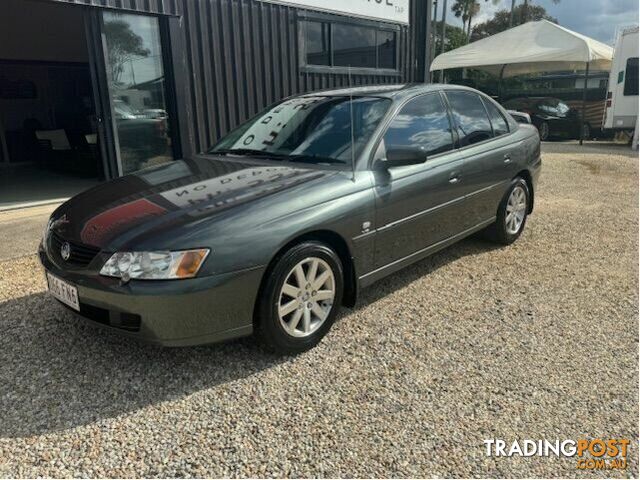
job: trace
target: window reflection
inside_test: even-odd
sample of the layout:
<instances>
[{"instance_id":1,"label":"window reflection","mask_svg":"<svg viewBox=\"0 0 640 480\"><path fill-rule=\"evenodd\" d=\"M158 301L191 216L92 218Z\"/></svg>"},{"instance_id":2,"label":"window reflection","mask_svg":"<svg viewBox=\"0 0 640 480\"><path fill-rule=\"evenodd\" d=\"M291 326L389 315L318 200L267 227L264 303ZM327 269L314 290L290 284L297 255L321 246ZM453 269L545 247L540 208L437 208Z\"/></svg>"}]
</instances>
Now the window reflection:
<instances>
[{"instance_id":1,"label":"window reflection","mask_svg":"<svg viewBox=\"0 0 640 480\"><path fill-rule=\"evenodd\" d=\"M318 163L331 159L343 164L349 164L352 160L352 146L356 157L360 154L389 107L390 101L382 98L329 96L309 96L286 100L269 109L230 133L211 149L210 153L248 149L286 157L303 156L309 159L317 158Z\"/></svg>"},{"instance_id":2,"label":"window reflection","mask_svg":"<svg viewBox=\"0 0 640 480\"><path fill-rule=\"evenodd\" d=\"M495 136L503 135L509 132L508 124L506 120L498 108L494 105L492 101L486 100L484 102L487 108L494 133Z\"/></svg>"},{"instance_id":3,"label":"window reflection","mask_svg":"<svg viewBox=\"0 0 640 480\"><path fill-rule=\"evenodd\" d=\"M453 149L453 142L451 128L448 116L439 94L429 94L411 101L403 108L393 121L384 137L384 142L387 149L402 147L409 148L423 149L428 156L448 151Z\"/></svg>"},{"instance_id":4,"label":"window reflection","mask_svg":"<svg viewBox=\"0 0 640 480\"><path fill-rule=\"evenodd\" d=\"M319 65L330 66L329 34L329 24L324 22L305 21L301 24L305 35L306 49L306 63L312 65Z\"/></svg>"},{"instance_id":5,"label":"window reflection","mask_svg":"<svg viewBox=\"0 0 640 480\"><path fill-rule=\"evenodd\" d=\"M107 55L106 59L113 113L117 129L118 145L123 173L127 174L149 166L160 164L173 159L168 119L163 61L160 36L159 21L154 17L103 12L104 32L106 39Z\"/></svg>"},{"instance_id":6,"label":"window reflection","mask_svg":"<svg viewBox=\"0 0 640 480\"><path fill-rule=\"evenodd\" d=\"M304 53L306 64L324 66L382 69L398 69L397 45L398 33L381 27L360 25L352 23L319 21L315 20L304 20L299 23L304 39Z\"/></svg>"},{"instance_id":7,"label":"window reflection","mask_svg":"<svg viewBox=\"0 0 640 480\"><path fill-rule=\"evenodd\" d=\"M456 125L458 130L460 145L462 147L481 142L492 138L492 131L488 116L481 100L477 94L470 92L459 92L447 92L447 97L450 103Z\"/></svg>"},{"instance_id":8,"label":"window reflection","mask_svg":"<svg viewBox=\"0 0 640 480\"><path fill-rule=\"evenodd\" d=\"M376 68L376 30L372 28L338 23L333 26L334 58L334 66L365 67Z\"/></svg>"}]
</instances>

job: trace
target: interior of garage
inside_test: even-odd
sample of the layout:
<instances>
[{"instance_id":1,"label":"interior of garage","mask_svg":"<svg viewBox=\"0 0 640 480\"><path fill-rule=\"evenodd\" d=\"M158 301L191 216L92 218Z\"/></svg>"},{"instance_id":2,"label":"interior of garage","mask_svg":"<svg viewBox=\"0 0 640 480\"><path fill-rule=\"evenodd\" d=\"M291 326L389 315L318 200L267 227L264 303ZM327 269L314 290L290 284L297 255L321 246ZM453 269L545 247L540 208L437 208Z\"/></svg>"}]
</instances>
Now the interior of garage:
<instances>
[{"instance_id":1,"label":"interior of garage","mask_svg":"<svg viewBox=\"0 0 640 480\"><path fill-rule=\"evenodd\" d=\"M53 202L73 195L95 184L103 178L103 164L99 153L96 118L82 8L72 6L26 0L3 0L3 14L0 18L0 30L3 34L0 44L0 210L34 204Z\"/></svg>"}]
</instances>

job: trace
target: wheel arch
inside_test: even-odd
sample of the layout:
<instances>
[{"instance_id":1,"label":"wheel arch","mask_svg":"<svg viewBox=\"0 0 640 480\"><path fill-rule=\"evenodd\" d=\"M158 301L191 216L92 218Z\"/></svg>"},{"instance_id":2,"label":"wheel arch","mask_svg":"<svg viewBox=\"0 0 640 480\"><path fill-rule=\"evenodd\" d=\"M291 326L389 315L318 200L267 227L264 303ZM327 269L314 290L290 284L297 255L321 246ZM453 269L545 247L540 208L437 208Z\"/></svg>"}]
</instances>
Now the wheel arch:
<instances>
[{"instance_id":1,"label":"wheel arch","mask_svg":"<svg viewBox=\"0 0 640 480\"><path fill-rule=\"evenodd\" d=\"M340 259L343 267L344 277L344 288L342 304L348 307L353 307L356 302L358 293L356 272L351 251L345 239L339 234L334 231L323 229L303 233L296 236L288 241L273 255L266 268L263 274L256 299L256 305L254 312L258 311L257 306L264 290L267 279L277 262L283 254L295 245L308 241L317 241L326 244L334 250ZM256 317L253 322L257 321Z\"/></svg>"},{"instance_id":2,"label":"wheel arch","mask_svg":"<svg viewBox=\"0 0 640 480\"><path fill-rule=\"evenodd\" d=\"M526 169L519 172L513 179L520 177L524 179L527 184L530 196L530 200L528 209L527 213L530 214L533 212L535 195L533 181L533 179L530 172Z\"/></svg>"}]
</instances>

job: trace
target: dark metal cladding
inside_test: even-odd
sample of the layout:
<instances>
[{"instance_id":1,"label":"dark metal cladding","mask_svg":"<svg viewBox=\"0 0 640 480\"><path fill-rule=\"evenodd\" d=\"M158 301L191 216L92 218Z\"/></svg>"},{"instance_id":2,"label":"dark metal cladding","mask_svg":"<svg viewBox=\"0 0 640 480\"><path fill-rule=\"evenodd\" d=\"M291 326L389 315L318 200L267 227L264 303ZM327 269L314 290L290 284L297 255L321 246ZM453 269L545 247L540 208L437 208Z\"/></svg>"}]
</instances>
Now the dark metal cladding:
<instances>
[{"instance_id":1,"label":"dark metal cladding","mask_svg":"<svg viewBox=\"0 0 640 480\"><path fill-rule=\"evenodd\" d=\"M179 93L178 102L183 101L187 115L180 116L183 148L186 155L205 151L227 132L271 104L285 97L312 91L350 86L349 74L343 73L322 73L305 71L300 66L299 54L298 17L309 10L256 0L52 0L59 2L173 16L176 25L170 31L176 74L184 74L184 82L178 82L184 91ZM430 0L410 0L410 25L399 26L398 73L364 73L353 72L351 80L352 85L392 84L424 81L425 43L419 39L425 36L426 13Z\"/></svg>"},{"instance_id":2,"label":"dark metal cladding","mask_svg":"<svg viewBox=\"0 0 640 480\"><path fill-rule=\"evenodd\" d=\"M306 11L297 8L252 0L183 0L184 28L186 36L186 65L191 74L189 80L192 110L190 121L192 132L192 152L203 152L232 128L281 98L311 91L350 86L347 73L321 73L302 71L299 60L298 13ZM352 74L352 83L356 85L389 84L414 81L413 48L408 26L402 25L399 32L399 70L397 74Z\"/></svg>"},{"instance_id":3,"label":"dark metal cladding","mask_svg":"<svg viewBox=\"0 0 640 480\"><path fill-rule=\"evenodd\" d=\"M143 13L147 13L171 15L182 15L182 4L184 0L50 0L55 2L110 8L133 11Z\"/></svg>"}]
</instances>

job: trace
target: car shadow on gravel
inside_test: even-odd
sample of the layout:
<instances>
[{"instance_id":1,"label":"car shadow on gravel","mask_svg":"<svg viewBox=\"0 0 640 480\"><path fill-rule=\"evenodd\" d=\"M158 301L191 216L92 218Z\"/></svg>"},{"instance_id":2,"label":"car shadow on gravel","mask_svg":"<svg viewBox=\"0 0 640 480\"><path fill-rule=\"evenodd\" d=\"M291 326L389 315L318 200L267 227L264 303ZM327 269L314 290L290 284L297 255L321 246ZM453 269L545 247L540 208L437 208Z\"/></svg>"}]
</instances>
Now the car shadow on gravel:
<instances>
[{"instance_id":1,"label":"car shadow on gravel","mask_svg":"<svg viewBox=\"0 0 640 480\"><path fill-rule=\"evenodd\" d=\"M400 289L448 264L464 257L487 253L491 251L506 247L486 240L484 240L478 233L446 248L441 251L405 268L398 272L382 279L362 291L355 309L356 310L387 296Z\"/></svg>"},{"instance_id":2,"label":"car shadow on gravel","mask_svg":"<svg viewBox=\"0 0 640 480\"><path fill-rule=\"evenodd\" d=\"M291 360L265 351L249 338L212 346L170 349L138 342L86 324L50 299L45 292L0 303L0 438L26 437L54 432L105 420L133 412L150 405L160 406L162 402L182 400L187 396L218 385L252 376L258 372Z\"/></svg>"},{"instance_id":3,"label":"car shadow on gravel","mask_svg":"<svg viewBox=\"0 0 640 480\"><path fill-rule=\"evenodd\" d=\"M291 357L283 357L264 351L250 338L211 346L169 349L137 342L86 324L55 303L44 292L0 303L0 438L28 437L77 427L131 413L150 405L158 406L164 402L181 400L187 396L215 386L249 377L263 370L291 361ZM375 287L364 290L356 309L364 306L459 258L484 253L496 247L472 237L375 284ZM349 314L346 308L341 317Z\"/></svg>"}]
</instances>

